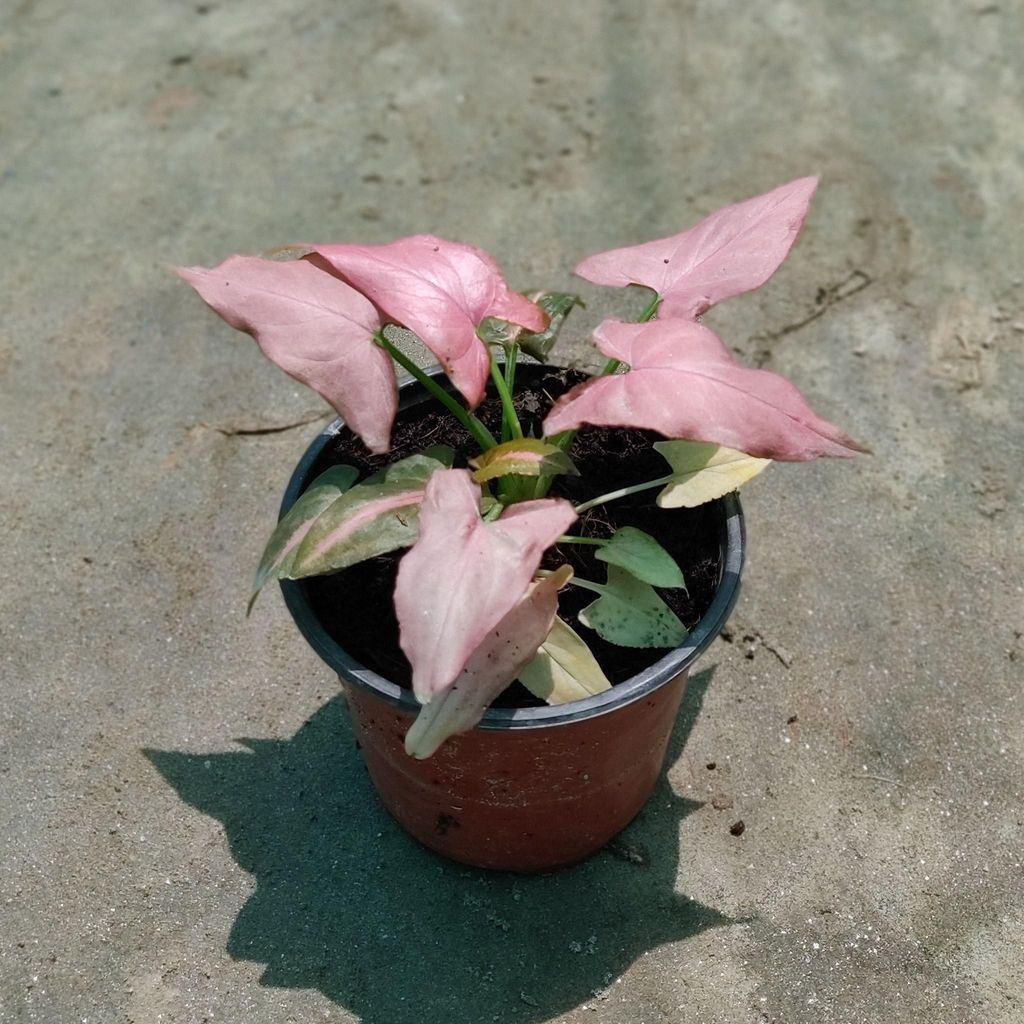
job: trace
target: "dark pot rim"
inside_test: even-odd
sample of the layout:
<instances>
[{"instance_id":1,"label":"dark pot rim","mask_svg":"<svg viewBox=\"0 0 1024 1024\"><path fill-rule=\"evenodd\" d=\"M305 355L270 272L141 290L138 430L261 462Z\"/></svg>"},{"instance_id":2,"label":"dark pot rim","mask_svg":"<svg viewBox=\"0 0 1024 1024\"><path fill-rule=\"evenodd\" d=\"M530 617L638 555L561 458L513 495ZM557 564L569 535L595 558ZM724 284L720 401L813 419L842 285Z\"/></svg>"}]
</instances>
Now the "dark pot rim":
<instances>
[{"instance_id":1,"label":"dark pot rim","mask_svg":"<svg viewBox=\"0 0 1024 1024\"><path fill-rule=\"evenodd\" d=\"M604 692L569 704L536 708L489 708L476 728L487 730L532 729L562 725L602 715L647 696L690 667L722 630L738 598L745 553L745 525L738 495L734 492L719 501L724 514L719 535L722 555L719 584L708 610L681 645L638 674ZM302 580L281 580L281 586L286 605L305 639L326 664L347 682L371 692L393 706L415 716L421 707L412 692L377 674L352 658L328 633L309 602ZM346 426L338 417L312 441L293 472L282 500L280 515L284 515L311 482L311 471L325 446ZM410 376L400 380L400 410L429 399ZM438 365L426 370L433 377L443 372Z\"/></svg>"}]
</instances>

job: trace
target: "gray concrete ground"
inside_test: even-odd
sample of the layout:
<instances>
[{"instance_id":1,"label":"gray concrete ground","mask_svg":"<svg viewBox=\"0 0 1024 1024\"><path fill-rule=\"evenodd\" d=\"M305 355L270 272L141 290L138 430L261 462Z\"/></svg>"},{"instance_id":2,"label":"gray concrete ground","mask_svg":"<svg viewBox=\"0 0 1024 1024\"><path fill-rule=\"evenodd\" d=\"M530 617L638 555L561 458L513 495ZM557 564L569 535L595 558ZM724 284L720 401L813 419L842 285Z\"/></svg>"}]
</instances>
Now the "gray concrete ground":
<instances>
[{"instance_id":1,"label":"gray concrete ground","mask_svg":"<svg viewBox=\"0 0 1024 1024\"><path fill-rule=\"evenodd\" d=\"M5 1022L641 1022L1014 1024L1024 1019L1022 425L1024 323L1022 7L1019 0L845 4L834 0L518 3L225 0L8 0L0 14L0 160L2 449L0 1019ZM243 620L247 584L292 464L316 428L320 406L211 315L167 269L300 239L381 241L425 229L492 249L515 284L569 286L568 267L584 253L680 230L711 209L813 171L824 178L810 222L789 264L766 289L715 310L709 320L745 357L793 376L820 411L874 446L873 459L776 468L747 489L751 557L730 640L714 644L690 693L663 788L624 839L639 857L603 853L571 872L537 880L485 875L444 864L403 836L372 799L332 677L303 644L274 595ZM589 286L592 319L613 307Z\"/></svg>"}]
</instances>

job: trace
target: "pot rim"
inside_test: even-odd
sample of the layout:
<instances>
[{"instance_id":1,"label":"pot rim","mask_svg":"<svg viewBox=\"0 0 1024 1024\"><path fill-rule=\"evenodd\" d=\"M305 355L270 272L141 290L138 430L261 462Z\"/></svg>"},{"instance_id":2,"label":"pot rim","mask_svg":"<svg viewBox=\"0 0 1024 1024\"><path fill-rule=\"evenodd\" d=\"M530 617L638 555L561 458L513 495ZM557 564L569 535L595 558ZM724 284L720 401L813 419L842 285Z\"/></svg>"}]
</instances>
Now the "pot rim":
<instances>
[{"instance_id":1,"label":"pot rim","mask_svg":"<svg viewBox=\"0 0 1024 1024\"><path fill-rule=\"evenodd\" d=\"M572 723L602 715L647 696L689 668L720 633L738 598L746 543L744 519L738 494L733 492L720 500L725 515L719 537L722 555L720 577L711 605L680 647L674 649L645 670L603 692L568 704L528 708L488 708L476 728L486 730L514 730L544 728ZM302 635L325 663L348 683L373 693L396 708L415 716L422 707L411 692L360 664L330 636L311 606L302 580L280 580L284 600ZM340 416L322 430L309 446L290 477L279 513L285 515L310 482L309 473L325 446L346 427ZM410 375L400 377L401 410L430 398L409 389L417 383ZM424 370L434 377L444 372L439 365Z\"/></svg>"}]
</instances>

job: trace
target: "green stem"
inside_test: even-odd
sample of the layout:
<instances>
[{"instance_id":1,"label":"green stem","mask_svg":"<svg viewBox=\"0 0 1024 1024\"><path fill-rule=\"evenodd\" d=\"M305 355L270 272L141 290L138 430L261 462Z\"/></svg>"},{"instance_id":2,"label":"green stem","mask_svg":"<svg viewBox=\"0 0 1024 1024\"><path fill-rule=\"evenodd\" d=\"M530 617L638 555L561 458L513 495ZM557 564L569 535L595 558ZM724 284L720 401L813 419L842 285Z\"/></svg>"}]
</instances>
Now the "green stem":
<instances>
[{"instance_id":1,"label":"green stem","mask_svg":"<svg viewBox=\"0 0 1024 1024\"><path fill-rule=\"evenodd\" d=\"M641 315L638 322L647 322L654 318L661 302L661 296L655 292L650 302Z\"/></svg>"},{"instance_id":2,"label":"green stem","mask_svg":"<svg viewBox=\"0 0 1024 1024\"><path fill-rule=\"evenodd\" d=\"M662 478L609 492L576 506L575 510L578 515L594 507L629 495L665 485L674 480L674 475L670 474Z\"/></svg>"},{"instance_id":3,"label":"green stem","mask_svg":"<svg viewBox=\"0 0 1024 1024\"><path fill-rule=\"evenodd\" d=\"M484 451L497 446L498 442L483 423L472 413L467 410L431 377L427 374L411 359L386 338L383 334L377 333L374 337L375 343L389 354L396 362L419 382L428 392L445 406L467 430Z\"/></svg>"},{"instance_id":4,"label":"green stem","mask_svg":"<svg viewBox=\"0 0 1024 1024\"><path fill-rule=\"evenodd\" d=\"M505 367L505 380L506 386L510 393L514 394L515 388L515 380L519 350L519 345L514 343L505 350L506 354Z\"/></svg>"},{"instance_id":5,"label":"green stem","mask_svg":"<svg viewBox=\"0 0 1024 1024\"><path fill-rule=\"evenodd\" d=\"M607 539L592 538L569 535L563 535L558 538L556 544L579 544L601 546L607 544Z\"/></svg>"},{"instance_id":6,"label":"green stem","mask_svg":"<svg viewBox=\"0 0 1024 1024\"><path fill-rule=\"evenodd\" d=\"M505 356L504 369L504 380L506 388L511 394L514 394L514 367L512 370L513 379L510 379L510 363L511 351L515 346L504 347ZM501 432L501 440L503 444L512 438L511 426L503 405ZM493 358L493 353L489 349L489 355Z\"/></svg>"},{"instance_id":7,"label":"green stem","mask_svg":"<svg viewBox=\"0 0 1024 1024\"><path fill-rule=\"evenodd\" d=\"M605 586L573 576L568 582L570 585L574 585L591 591L601 595L605 594L608 590Z\"/></svg>"},{"instance_id":8,"label":"green stem","mask_svg":"<svg viewBox=\"0 0 1024 1024\"><path fill-rule=\"evenodd\" d=\"M587 589L599 594L603 594L607 592L607 586L599 584L574 576L567 581L568 585L572 585ZM554 571L550 570L537 569L536 576L542 578L552 576Z\"/></svg>"},{"instance_id":9,"label":"green stem","mask_svg":"<svg viewBox=\"0 0 1024 1024\"><path fill-rule=\"evenodd\" d=\"M496 362L492 350L489 354L491 376L502 403L503 415L503 435L506 424L514 439L523 439L523 433L515 410L511 393L504 377Z\"/></svg>"},{"instance_id":10,"label":"green stem","mask_svg":"<svg viewBox=\"0 0 1024 1024\"><path fill-rule=\"evenodd\" d=\"M661 301L661 296L655 292L652 299L642 313L638 321L639 323L649 322L656 314ZM568 430L551 440L564 451L568 452L577 434L577 430ZM598 376L605 376L615 374L623 363L616 359L610 359Z\"/></svg>"}]
</instances>

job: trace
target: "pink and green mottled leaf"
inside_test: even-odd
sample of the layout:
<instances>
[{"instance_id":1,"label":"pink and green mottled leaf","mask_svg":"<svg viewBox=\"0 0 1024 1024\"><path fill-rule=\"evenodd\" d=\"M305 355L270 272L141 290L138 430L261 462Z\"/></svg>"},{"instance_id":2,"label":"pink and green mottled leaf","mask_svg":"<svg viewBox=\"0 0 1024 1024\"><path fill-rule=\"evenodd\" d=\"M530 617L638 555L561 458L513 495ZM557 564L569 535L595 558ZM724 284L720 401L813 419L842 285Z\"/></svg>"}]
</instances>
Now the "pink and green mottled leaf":
<instances>
[{"instance_id":1,"label":"pink and green mottled leaf","mask_svg":"<svg viewBox=\"0 0 1024 1024\"><path fill-rule=\"evenodd\" d=\"M474 468L473 479L479 483L507 475L534 477L559 474L578 475L578 471L569 456L554 444L533 438L520 438L499 445L470 460L470 465Z\"/></svg>"},{"instance_id":2,"label":"pink and green mottled leaf","mask_svg":"<svg viewBox=\"0 0 1024 1024\"><path fill-rule=\"evenodd\" d=\"M376 304L387 318L414 331L439 360L456 388L474 408L483 398L490 370L488 349L476 334L478 325L487 317L499 318L535 331L543 331L549 322L545 313L522 295L510 290L493 258L479 248L426 235L416 235L384 245L318 245L317 252L333 266L338 273Z\"/></svg>"},{"instance_id":3,"label":"pink and green mottled leaf","mask_svg":"<svg viewBox=\"0 0 1024 1024\"><path fill-rule=\"evenodd\" d=\"M544 553L577 517L571 505L562 499L544 499L512 505L494 522L484 522L479 514L480 490L466 470L441 470L430 477L420 509L419 538L400 563L395 592L395 605L400 627L400 644L412 667L414 693L423 704L448 687L461 671L474 650L524 596Z\"/></svg>"},{"instance_id":4,"label":"pink and green mottled leaf","mask_svg":"<svg viewBox=\"0 0 1024 1024\"><path fill-rule=\"evenodd\" d=\"M600 352L630 366L628 372L589 380L559 398L543 424L547 436L584 425L621 426L653 430L669 438L715 443L761 458L796 461L826 456L847 457L867 450L835 426L817 416L794 385L777 373L739 366L720 339L707 328L692 321L677 319L635 324L606 320L593 335Z\"/></svg>"},{"instance_id":5,"label":"pink and green mottled leaf","mask_svg":"<svg viewBox=\"0 0 1024 1024\"><path fill-rule=\"evenodd\" d=\"M766 282L786 258L806 217L818 178L806 177L788 183L769 192L716 211L684 233L650 242L596 254L582 261L574 270L577 275L596 284L614 286L641 285L655 290L662 298L659 314L662 318L695 318L720 301L753 290Z\"/></svg>"},{"instance_id":6,"label":"pink and green mottled leaf","mask_svg":"<svg viewBox=\"0 0 1024 1024\"><path fill-rule=\"evenodd\" d=\"M297 380L313 388L331 404L372 452L381 453L389 449L391 427L398 407L395 369L389 356L374 344L373 335L382 326L379 315L373 304L321 264L316 257L285 262L234 255L215 268L178 268L179 275L193 286L207 304L234 328L250 334L270 360Z\"/></svg>"},{"instance_id":7,"label":"pink and green mottled leaf","mask_svg":"<svg viewBox=\"0 0 1024 1024\"><path fill-rule=\"evenodd\" d=\"M318 477L280 520L266 547L257 570L247 611L248 616L261 590L272 578L289 578L295 557L301 543L318 517L350 488L358 476L358 470L351 466L339 465L329 469Z\"/></svg>"},{"instance_id":8,"label":"pink and green mottled leaf","mask_svg":"<svg viewBox=\"0 0 1024 1024\"><path fill-rule=\"evenodd\" d=\"M416 454L396 463L387 469L382 479L357 485L326 506L309 526L288 567L286 578L298 578L335 572L362 561L412 544L416 540L419 524L419 507L428 481L433 474L450 466L453 455L450 449L437 448L432 455Z\"/></svg>"},{"instance_id":9,"label":"pink and green mottled leaf","mask_svg":"<svg viewBox=\"0 0 1024 1024\"><path fill-rule=\"evenodd\" d=\"M557 611L558 591L573 574L569 566L563 566L553 574L530 586L526 595L499 623L473 652L453 683L430 699L423 707L406 735L405 744L407 754L420 759L431 757L449 736L469 731L479 722L487 706L518 676L535 655L549 633Z\"/></svg>"},{"instance_id":10,"label":"pink and green mottled leaf","mask_svg":"<svg viewBox=\"0 0 1024 1024\"><path fill-rule=\"evenodd\" d=\"M583 699L611 688L611 684L585 641L562 618L555 618L548 635L538 650L536 656L519 672L519 681L535 696L551 705L557 705Z\"/></svg>"},{"instance_id":11,"label":"pink and green mottled leaf","mask_svg":"<svg viewBox=\"0 0 1024 1024\"><path fill-rule=\"evenodd\" d=\"M694 507L730 493L765 469L771 463L771 459L757 458L740 451L714 444L676 440L672 441L655 442L653 448L669 462L673 472L672 480L657 496L657 504L664 508Z\"/></svg>"}]
</instances>

